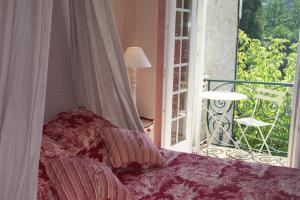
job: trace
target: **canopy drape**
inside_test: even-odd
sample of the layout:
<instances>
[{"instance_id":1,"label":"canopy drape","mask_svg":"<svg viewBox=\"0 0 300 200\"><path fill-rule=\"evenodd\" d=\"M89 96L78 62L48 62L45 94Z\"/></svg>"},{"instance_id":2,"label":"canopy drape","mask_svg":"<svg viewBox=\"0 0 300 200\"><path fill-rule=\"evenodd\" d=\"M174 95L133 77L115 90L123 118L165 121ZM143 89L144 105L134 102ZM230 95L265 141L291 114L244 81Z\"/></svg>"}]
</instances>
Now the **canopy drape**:
<instances>
[{"instance_id":1,"label":"canopy drape","mask_svg":"<svg viewBox=\"0 0 300 200\"><path fill-rule=\"evenodd\" d=\"M44 111L47 73L49 49L51 17L52 11L52 0L0 0L0 25L1 29L0 34L0 164L0 200L17 200L22 199L31 200L36 198L38 166Z\"/></svg>"},{"instance_id":2,"label":"canopy drape","mask_svg":"<svg viewBox=\"0 0 300 200\"><path fill-rule=\"evenodd\" d=\"M115 124L120 127L143 131L143 128L136 110L132 97L121 45L117 32L109 0L87 0L85 1L71 1L71 23L72 43L74 52L73 77L77 100L77 104L86 106L93 111L111 121Z\"/></svg>"},{"instance_id":3,"label":"canopy drape","mask_svg":"<svg viewBox=\"0 0 300 200\"><path fill-rule=\"evenodd\" d=\"M56 64L71 63L72 73L72 83L77 105L83 105L100 115L108 119L118 126L125 128L144 131L132 98L122 50L112 13L109 0L88 0L80 1L76 0L64 1L40 0L0 0L0 135L0 200L15 200L24 199L32 200L36 198L37 186L38 163L44 115L48 65ZM64 56L53 56L57 59L70 59L70 62L49 62L49 53L50 43L54 44L50 48L68 49L63 46L68 44L73 53ZM59 27L69 27L63 30L57 30L51 36L51 20L56 20L55 23L66 23ZM53 8L56 12L63 12L64 19L60 21L58 17L52 18ZM67 40L61 44L62 38L60 34L67 34ZM60 36L60 40L55 39Z\"/></svg>"},{"instance_id":4,"label":"canopy drape","mask_svg":"<svg viewBox=\"0 0 300 200\"><path fill-rule=\"evenodd\" d=\"M291 127L290 131L289 152L289 166L295 168L299 168L300 170L300 41L299 39L298 46L298 54L297 59L296 74L295 78L293 96L292 117Z\"/></svg>"}]
</instances>

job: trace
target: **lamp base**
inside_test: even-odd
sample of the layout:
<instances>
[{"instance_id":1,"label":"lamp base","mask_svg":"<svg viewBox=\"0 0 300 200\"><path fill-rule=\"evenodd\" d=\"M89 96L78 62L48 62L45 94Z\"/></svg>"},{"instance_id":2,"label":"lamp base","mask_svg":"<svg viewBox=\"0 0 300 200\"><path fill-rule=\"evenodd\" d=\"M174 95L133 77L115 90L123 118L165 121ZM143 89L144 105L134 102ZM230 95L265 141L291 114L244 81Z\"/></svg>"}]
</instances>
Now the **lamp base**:
<instances>
[{"instance_id":1,"label":"lamp base","mask_svg":"<svg viewBox=\"0 0 300 200\"><path fill-rule=\"evenodd\" d=\"M132 95L134 102L135 106L136 104L136 91L137 77L137 73L136 68L130 67L128 69L131 89Z\"/></svg>"}]
</instances>

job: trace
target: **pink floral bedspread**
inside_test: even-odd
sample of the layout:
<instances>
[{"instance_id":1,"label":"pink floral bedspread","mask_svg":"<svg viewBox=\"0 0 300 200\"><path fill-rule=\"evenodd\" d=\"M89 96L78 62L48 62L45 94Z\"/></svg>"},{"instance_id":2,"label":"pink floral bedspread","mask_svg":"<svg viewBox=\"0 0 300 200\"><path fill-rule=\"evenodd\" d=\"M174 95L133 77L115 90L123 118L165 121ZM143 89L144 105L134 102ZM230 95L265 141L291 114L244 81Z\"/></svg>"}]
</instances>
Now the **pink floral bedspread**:
<instances>
[{"instance_id":1,"label":"pink floral bedspread","mask_svg":"<svg viewBox=\"0 0 300 200\"><path fill-rule=\"evenodd\" d=\"M141 200L152 200L156 199L163 200L172 200L215 199L238 199L261 200L300 199L300 170L257 164L252 164L240 161L226 160L189 154L173 152L174 151L160 150L168 162L164 168L150 169L145 171L120 173L118 176L135 198Z\"/></svg>"}]
</instances>

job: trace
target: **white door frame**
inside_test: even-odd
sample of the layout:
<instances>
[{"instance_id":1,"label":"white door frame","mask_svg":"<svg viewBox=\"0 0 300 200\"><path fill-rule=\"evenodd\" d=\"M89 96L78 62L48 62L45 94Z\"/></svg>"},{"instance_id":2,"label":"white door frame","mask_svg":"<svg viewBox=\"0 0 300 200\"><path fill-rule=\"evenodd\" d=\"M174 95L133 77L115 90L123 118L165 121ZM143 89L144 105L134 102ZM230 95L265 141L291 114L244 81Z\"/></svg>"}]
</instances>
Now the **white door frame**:
<instances>
[{"instance_id":1,"label":"white door frame","mask_svg":"<svg viewBox=\"0 0 300 200\"><path fill-rule=\"evenodd\" d=\"M200 148L200 138L201 134L202 108L202 99L203 85L205 66L205 60L206 38L206 33L207 11L207 0L198 0L197 23L196 48L195 66L195 77L199 77L195 79L194 92L193 110L192 123L193 137L192 152L199 152Z\"/></svg>"},{"instance_id":2,"label":"white door frame","mask_svg":"<svg viewBox=\"0 0 300 200\"><path fill-rule=\"evenodd\" d=\"M162 141L162 147L173 150L185 152L192 152L192 140L193 136L192 132L193 122L193 108L195 96L194 89L195 74L200 74L196 72L195 62L196 58L196 40L198 25L197 21L198 5L198 0L192 0L191 24L195 26L191 26L190 45L189 67L187 99L186 133L186 140L178 143L172 146L171 143L171 130L172 108L173 75L174 57L175 39L176 5L176 1L172 0L167 0L166 13L165 49L164 72L163 102Z\"/></svg>"}]
</instances>

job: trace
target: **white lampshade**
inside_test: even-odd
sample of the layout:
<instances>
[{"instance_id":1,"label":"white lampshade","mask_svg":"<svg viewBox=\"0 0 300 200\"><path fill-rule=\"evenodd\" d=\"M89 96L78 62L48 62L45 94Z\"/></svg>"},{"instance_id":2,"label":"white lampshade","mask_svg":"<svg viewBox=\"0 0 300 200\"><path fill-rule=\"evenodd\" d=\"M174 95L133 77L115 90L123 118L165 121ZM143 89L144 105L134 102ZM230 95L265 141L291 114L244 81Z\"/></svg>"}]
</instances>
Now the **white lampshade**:
<instances>
[{"instance_id":1,"label":"white lampshade","mask_svg":"<svg viewBox=\"0 0 300 200\"><path fill-rule=\"evenodd\" d=\"M127 67L140 68L145 68L152 67L152 66L145 54L141 47L129 47L125 52L124 56L125 60L125 63Z\"/></svg>"}]
</instances>

